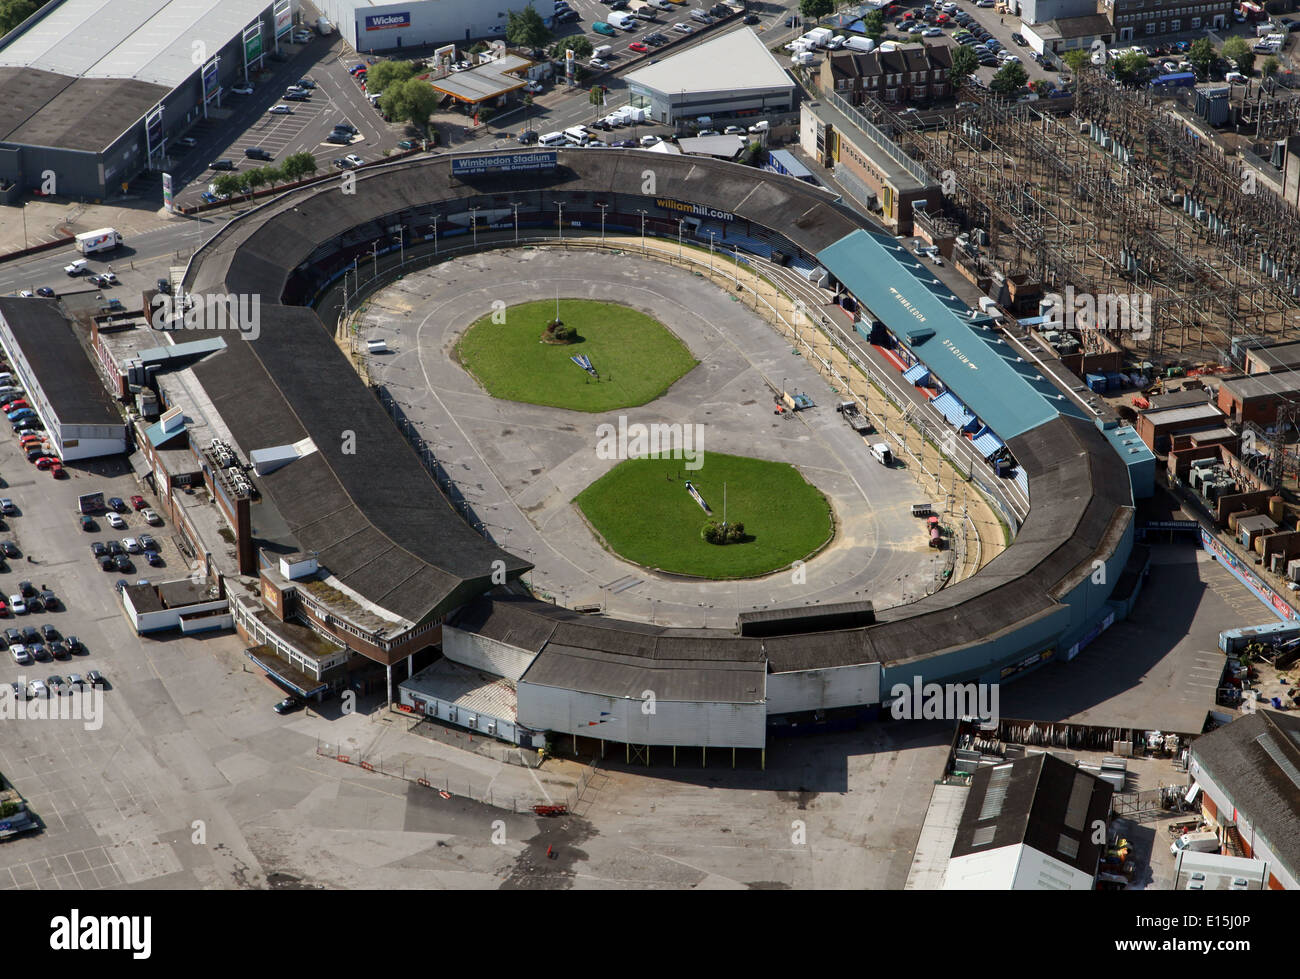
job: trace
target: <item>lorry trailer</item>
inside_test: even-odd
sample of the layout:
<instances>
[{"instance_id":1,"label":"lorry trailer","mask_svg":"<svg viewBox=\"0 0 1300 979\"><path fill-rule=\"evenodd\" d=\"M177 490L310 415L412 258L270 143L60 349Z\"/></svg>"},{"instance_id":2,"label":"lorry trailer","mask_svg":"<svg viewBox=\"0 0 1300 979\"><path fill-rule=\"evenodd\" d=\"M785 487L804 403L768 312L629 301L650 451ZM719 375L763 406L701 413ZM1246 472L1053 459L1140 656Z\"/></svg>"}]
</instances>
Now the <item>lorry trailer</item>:
<instances>
[{"instance_id":1,"label":"lorry trailer","mask_svg":"<svg viewBox=\"0 0 1300 979\"><path fill-rule=\"evenodd\" d=\"M104 228L76 235L74 241L76 250L83 255L87 255L115 249L123 243L123 239L120 233L112 228Z\"/></svg>"}]
</instances>

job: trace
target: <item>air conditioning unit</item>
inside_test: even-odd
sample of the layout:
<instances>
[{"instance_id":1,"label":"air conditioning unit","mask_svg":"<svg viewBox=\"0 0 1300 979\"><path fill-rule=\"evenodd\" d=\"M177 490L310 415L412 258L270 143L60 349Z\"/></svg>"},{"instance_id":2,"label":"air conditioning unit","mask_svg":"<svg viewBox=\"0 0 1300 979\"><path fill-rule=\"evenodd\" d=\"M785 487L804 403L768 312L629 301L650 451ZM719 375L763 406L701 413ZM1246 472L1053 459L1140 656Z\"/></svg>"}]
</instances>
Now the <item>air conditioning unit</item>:
<instances>
[{"instance_id":1,"label":"air conditioning unit","mask_svg":"<svg viewBox=\"0 0 1300 979\"><path fill-rule=\"evenodd\" d=\"M492 734L496 733L496 721L489 721L487 725L487 733Z\"/></svg>"}]
</instances>

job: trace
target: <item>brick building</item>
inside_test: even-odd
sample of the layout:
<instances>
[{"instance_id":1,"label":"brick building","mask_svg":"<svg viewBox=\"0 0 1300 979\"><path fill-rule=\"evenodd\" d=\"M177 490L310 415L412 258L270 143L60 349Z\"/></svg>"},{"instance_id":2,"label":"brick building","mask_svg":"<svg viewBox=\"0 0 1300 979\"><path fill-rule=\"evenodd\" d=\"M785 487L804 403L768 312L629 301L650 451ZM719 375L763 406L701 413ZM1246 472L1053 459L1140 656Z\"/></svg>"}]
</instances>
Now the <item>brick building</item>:
<instances>
[{"instance_id":1,"label":"brick building","mask_svg":"<svg viewBox=\"0 0 1300 979\"><path fill-rule=\"evenodd\" d=\"M904 47L888 52L874 51L869 53L835 52L824 59L821 66L820 85L823 91L833 91L854 106L861 105L866 94L884 103L926 101L947 97L953 93L950 76L953 46L944 44Z\"/></svg>"}]
</instances>

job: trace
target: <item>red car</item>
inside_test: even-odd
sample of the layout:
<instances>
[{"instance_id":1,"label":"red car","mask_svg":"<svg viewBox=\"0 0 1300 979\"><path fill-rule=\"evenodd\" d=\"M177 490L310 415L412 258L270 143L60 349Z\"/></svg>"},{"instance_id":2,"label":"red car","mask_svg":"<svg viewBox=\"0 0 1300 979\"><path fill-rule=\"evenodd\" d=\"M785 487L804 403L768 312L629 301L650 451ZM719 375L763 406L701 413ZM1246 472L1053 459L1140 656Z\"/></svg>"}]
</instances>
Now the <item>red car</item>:
<instances>
[{"instance_id":1,"label":"red car","mask_svg":"<svg viewBox=\"0 0 1300 979\"><path fill-rule=\"evenodd\" d=\"M58 479L63 478L67 478L67 474L60 462L56 458L50 468L51 477Z\"/></svg>"},{"instance_id":2,"label":"red car","mask_svg":"<svg viewBox=\"0 0 1300 979\"><path fill-rule=\"evenodd\" d=\"M30 407L28 403L22 398L0 405L0 409L6 413L25 407Z\"/></svg>"},{"instance_id":3,"label":"red car","mask_svg":"<svg viewBox=\"0 0 1300 979\"><path fill-rule=\"evenodd\" d=\"M46 455L41 457L36 460L35 464L38 470L45 470L50 469L59 461L54 457Z\"/></svg>"},{"instance_id":4,"label":"red car","mask_svg":"<svg viewBox=\"0 0 1300 979\"><path fill-rule=\"evenodd\" d=\"M10 612L8 605L4 600L0 600L0 615L5 617L9 616Z\"/></svg>"},{"instance_id":5,"label":"red car","mask_svg":"<svg viewBox=\"0 0 1300 979\"><path fill-rule=\"evenodd\" d=\"M143 509L148 505L145 499L139 495L135 495L130 498L130 502L136 512Z\"/></svg>"},{"instance_id":6,"label":"red car","mask_svg":"<svg viewBox=\"0 0 1300 979\"><path fill-rule=\"evenodd\" d=\"M628 45L629 50L640 53L648 52L649 48L647 44L638 41Z\"/></svg>"},{"instance_id":7,"label":"red car","mask_svg":"<svg viewBox=\"0 0 1300 979\"><path fill-rule=\"evenodd\" d=\"M44 441L44 437L33 434L23 436L20 440L20 445L25 451L31 448L41 445Z\"/></svg>"}]
</instances>

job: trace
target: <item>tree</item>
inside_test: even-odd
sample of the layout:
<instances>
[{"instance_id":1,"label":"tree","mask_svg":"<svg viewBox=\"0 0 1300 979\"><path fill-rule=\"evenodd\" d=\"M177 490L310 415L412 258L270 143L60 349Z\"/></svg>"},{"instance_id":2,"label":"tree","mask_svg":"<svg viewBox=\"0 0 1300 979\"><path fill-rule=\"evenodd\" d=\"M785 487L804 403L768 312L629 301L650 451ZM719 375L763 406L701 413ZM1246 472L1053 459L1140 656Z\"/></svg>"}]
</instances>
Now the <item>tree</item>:
<instances>
[{"instance_id":1,"label":"tree","mask_svg":"<svg viewBox=\"0 0 1300 979\"><path fill-rule=\"evenodd\" d=\"M957 46L952 54L951 66L949 74L954 90L958 87L972 74L976 71L979 65L978 57L970 46Z\"/></svg>"},{"instance_id":2,"label":"tree","mask_svg":"<svg viewBox=\"0 0 1300 979\"><path fill-rule=\"evenodd\" d=\"M990 86L991 90L1000 95L1009 96L1024 86L1028 76L1022 65L1016 62L1008 62L1001 67L994 76Z\"/></svg>"},{"instance_id":3,"label":"tree","mask_svg":"<svg viewBox=\"0 0 1300 979\"><path fill-rule=\"evenodd\" d=\"M831 14L834 8L833 0L799 0L799 10L803 18L815 21Z\"/></svg>"},{"instance_id":4,"label":"tree","mask_svg":"<svg viewBox=\"0 0 1300 979\"><path fill-rule=\"evenodd\" d=\"M438 93L425 81L414 78L409 78L385 89L380 101L381 108L392 120L408 122L423 131L427 129L429 118L437 106L439 99Z\"/></svg>"},{"instance_id":5,"label":"tree","mask_svg":"<svg viewBox=\"0 0 1300 979\"><path fill-rule=\"evenodd\" d=\"M284 159L280 168L284 181L293 182L315 173L317 166L314 156L307 152L298 152L290 155Z\"/></svg>"},{"instance_id":6,"label":"tree","mask_svg":"<svg viewBox=\"0 0 1300 979\"><path fill-rule=\"evenodd\" d=\"M874 40L879 40L885 29L884 14L879 10L872 10L865 15L863 19L863 32L868 36Z\"/></svg>"},{"instance_id":7,"label":"tree","mask_svg":"<svg viewBox=\"0 0 1300 979\"><path fill-rule=\"evenodd\" d=\"M1185 58L1201 76L1207 76L1216 59L1216 54L1212 43L1209 38L1200 38L1192 43Z\"/></svg>"},{"instance_id":8,"label":"tree","mask_svg":"<svg viewBox=\"0 0 1300 979\"><path fill-rule=\"evenodd\" d=\"M594 113L599 116L599 111L604 105L606 91L603 85L594 85L589 92L589 104L594 107Z\"/></svg>"},{"instance_id":9,"label":"tree","mask_svg":"<svg viewBox=\"0 0 1300 979\"><path fill-rule=\"evenodd\" d=\"M1116 80L1126 84L1131 84L1144 79L1150 68L1150 60L1145 56L1135 52L1128 52L1117 57L1112 64L1112 70Z\"/></svg>"},{"instance_id":10,"label":"tree","mask_svg":"<svg viewBox=\"0 0 1300 979\"><path fill-rule=\"evenodd\" d=\"M286 182L286 177L283 166L269 165L262 168L262 172L266 179L267 184L273 188L280 183Z\"/></svg>"},{"instance_id":11,"label":"tree","mask_svg":"<svg viewBox=\"0 0 1300 979\"><path fill-rule=\"evenodd\" d=\"M524 129L533 129L533 92L524 92Z\"/></svg>"},{"instance_id":12,"label":"tree","mask_svg":"<svg viewBox=\"0 0 1300 979\"><path fill-rule=\"evenodd\" d=\"M1076 48L1067 51L1062 55L1062 59L1076 76L1082 72L1091 62L1090 51L1080 48Z\"/></svg>"},{"instance_id":13,"label":"tree","mask_svg":"<svg viewBox=\"0 0 1300 979\"><path fill-rule=\"evenodd\" d=\"M1222 48L1222 56L1235 64L1239 71L1248 76L1253 73L1254 59L1256 57L1245 39L1239 36L1228 37Z\"/></svg>"},{"instance_id":14,"label":"tree","mask_svg":"<svg viewBox=\"0 0 1300 979\"><path fill-rule=\"evenodd\" d=\"M265 168L257 168L247 171L243 174L245 187L250 194L258 190L269 182Z\"/></svg>"},{"instance_id":15,"label":"tree","mask_svg":"<svg viewBox=\"0 0 1300 979\"><path fill-rule=\"evenodd\" d=\"M216 177L212 182L213 189L217 195L223 197L232 196L243 191L242 174L225 173Z\"/></svg>"},{"instance_id":16,"label":"tree","mask_svg":"<svg viewBox=\"0 0 1300 979\"><path fill-rule=\"evenodd\" d=\"M506 32L507 42L515 47L534 49L543 47L552 38L552 33L545 25L541 17L533 7L529 6L520 11L509 11Z\"/></svg>"},{"instance_id":17,"label":"tree","mask_svg":"<svg viewBox=\"0 0 1300 979\"><path fill-rule=\"evenodd\" d=\"M0 36L6 34L28 17L42 7L47 0L1 0L0 5Z\"/></svg>"},{"instance_id":18,"label":"tree","mask_svg":"<svg viewBox=\"0 0 1300 979\"><path fill-rule=\"evenodd\" d=\"M581 34L559 40L551 47L550 52L551 57L558 60L564 60L566 50L572 50L576 59L584 59L589 57L594 49L591 40Z\"/></svg>"},{"instance_id":19,"label":"tree","mask_svg":"<svg viewBox=\"0 0 1300 979\"><path fill-rule=\"evenodd\" d=\"M1262 73L1267 79L1272 77L1280 70L1280 62L1276 56L1270 55L1264 60L1261 69Z\"/></svg>"},{"instance_id":20,"label":"tree","mask_svg":"<svg viewBox=\"0 0 1300 979\"><path fill-rule=\"evenodd\" d=\"M381 61L368 68L366 79L367 92L372 93L386 92L392 85L405 81L413 77L416 72L415 65L409 61Z\"/></svg>"}]
</instances>

